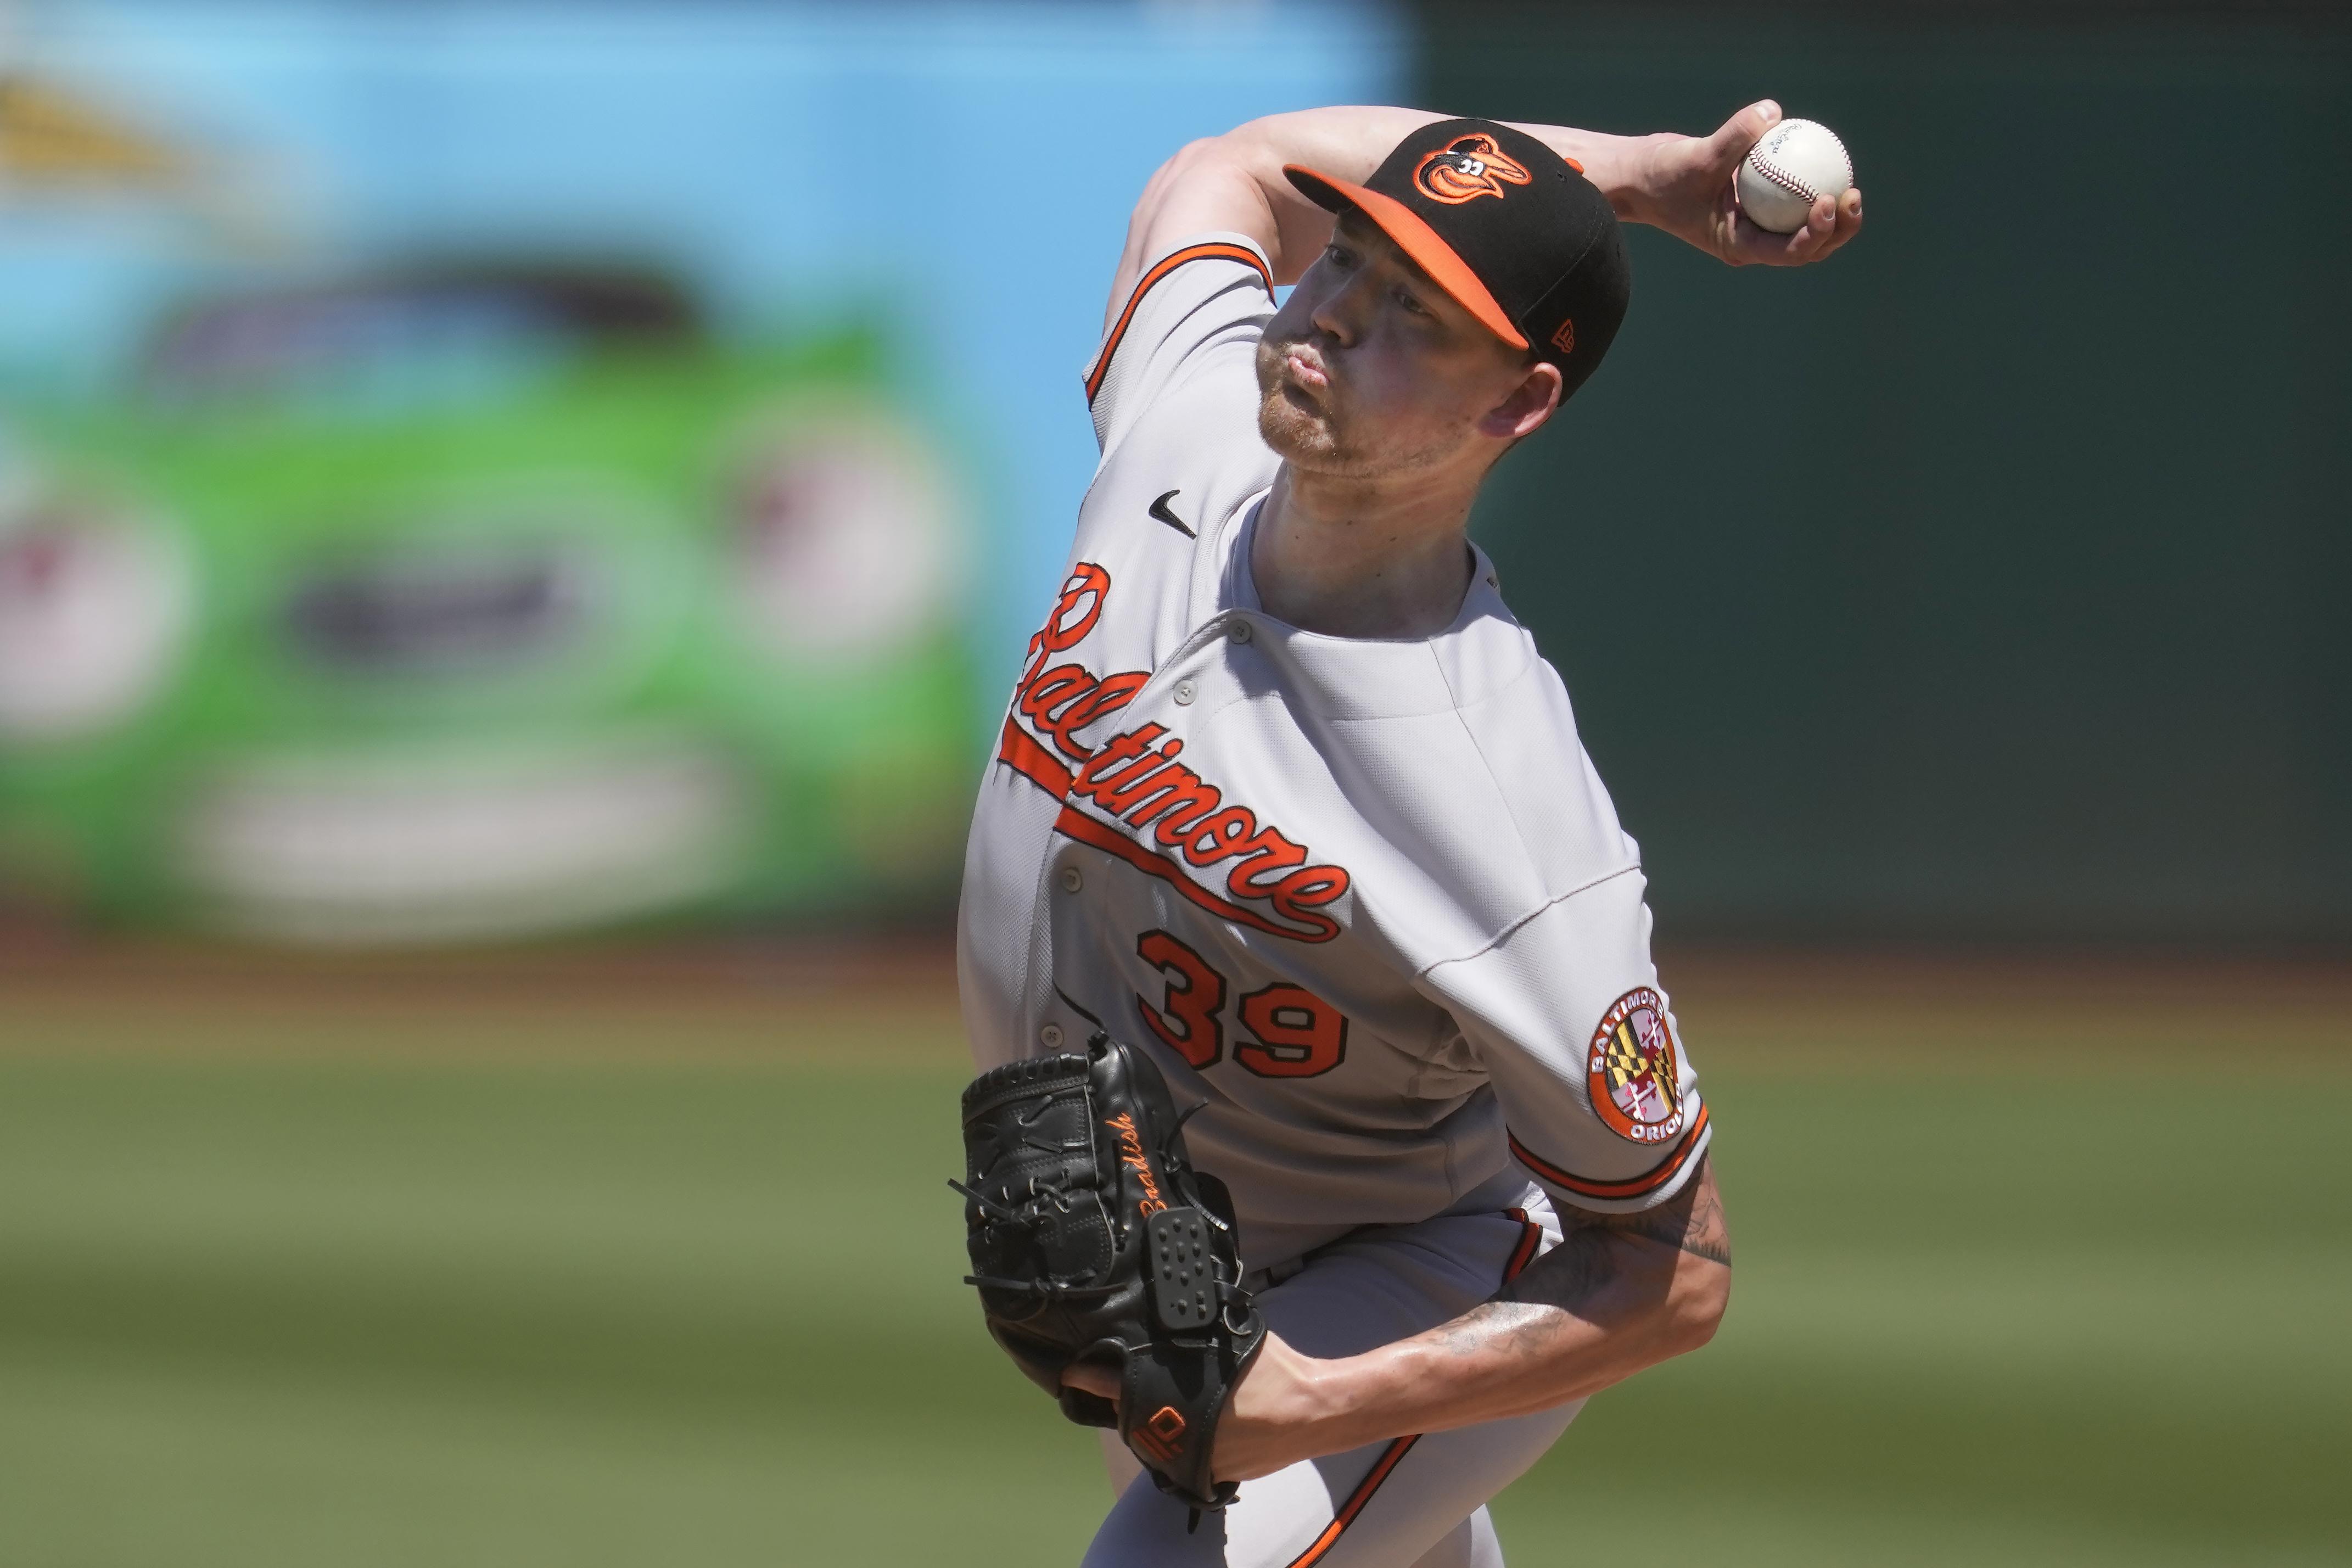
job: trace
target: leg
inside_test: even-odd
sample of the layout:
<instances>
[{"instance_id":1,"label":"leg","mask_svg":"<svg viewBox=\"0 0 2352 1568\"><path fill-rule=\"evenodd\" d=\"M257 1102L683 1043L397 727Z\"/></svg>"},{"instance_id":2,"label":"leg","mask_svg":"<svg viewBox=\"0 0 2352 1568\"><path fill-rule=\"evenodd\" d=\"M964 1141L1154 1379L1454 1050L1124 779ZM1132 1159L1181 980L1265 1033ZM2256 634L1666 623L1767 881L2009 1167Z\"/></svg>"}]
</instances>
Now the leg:
<instances>
[{"instance_id":1,"label":"leg","mask_svg":"<svg viewBox=\"0 0 2352 1568\"><path fill-rule=\"evenodd\" d=\"M1102 1447L1107 1472L1114 1497L1123 1494L1129 1485L1143 1476L1143 1466L1127 1447L1114 1429L1097 1428L1097 1436Z\"/></svg>"},{"instance_id":2,"label":"leg","mask_svg":"<svg viewBox=\"0 0 2352 1568\"><path fill-rule=\"evenodd\" d=\"M1411 1568L1430 1553L1431 1567L1499 1564L1490 1523L1473 1520L1485 1503L1550 1447L1580 1408L1574 1405L1534 1415L1386 1443L1297 1466L1244 1485L1233 1506L1187 1531L1188 1510L1148 1482L1125 1489L1087 1554L1087 1568ZM1420 1225L1364 1232L1318 1252L1300 1273L1265 1293L1262 1301L1271 1328L1308 1354L1348 1355L1433 1327L1493 1295L1514 1261L1523 1265L1531 1247L1557 1242L1558 1231L1539 1199L1526 1205L1526 1217L1493 1211L1443 1215Z\"/></svg>"},{"instance_id":3,"label":"leg","mask_svg":"<svg viewBox=\"0 0 2352 1568\"><path fill-rule=\"evenodd\" d=\"M1483 1506L1414 1563L1412 1568L1506 1568L1488 1510Z\"/></svg>"},{"instance_id":4,"label":"leg","mask_svg":"<svg viewBox=\"0 0 2352 1568\"><path fill-rule=\"evenodd\" d=\"M1244 1485L1234 1503L1221 1514L1204 1514L1195 1533L1186 1534L1187 1509L1147 1482L1132 1486L1115 1505L1084 1559L1087 1568L1466 1568L1501 1563L1489 1521L1483 1528L1488 1556L1475 1556L1481 1530L1471 1516L1540 1456L1572 1419L1573 1410L1565 1410L1391 1444L1297 1466Z\"/></svg>"}]
</instances>

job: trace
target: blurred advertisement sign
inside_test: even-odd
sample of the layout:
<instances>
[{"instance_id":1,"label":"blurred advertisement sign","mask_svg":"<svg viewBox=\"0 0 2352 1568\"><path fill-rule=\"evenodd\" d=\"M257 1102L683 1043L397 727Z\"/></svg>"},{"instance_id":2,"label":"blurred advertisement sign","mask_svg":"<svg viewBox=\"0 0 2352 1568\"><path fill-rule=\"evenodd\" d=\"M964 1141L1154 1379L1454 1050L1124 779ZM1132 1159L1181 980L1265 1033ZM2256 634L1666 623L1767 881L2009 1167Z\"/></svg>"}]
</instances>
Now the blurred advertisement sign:
<instances>
[{"instance_id":1,"label":"blurred advertisement sign","mask_svg":"<svg viewBox=\"0 0 2352 1568\"><path fill-rule=\"evenodd\" d=\"M875 346L852 335L797 347L714 342L673 283L549 266L382 276L192 302L158 331L134 383L118 398L24 413L0 533L0 785L19 848L38 824L46 864L73 868L72 896L125 912L187 914L272 938L372 942L518 935L679 909L828 907L925 893L951 864L970 773L967 665L950 589L962 531L939 458L879 382ZM878 789L896 807L887 834L867 822Z\"/></svg>"},{"instance_id":2,"label":"blurred advertisement sign","mask_svg":"<svg viewBox=\"0 0 2352 1568\"><path fill-rule=\"evenodd\" d=\"M1259 36L1320 39L1298 101L1363 95L1381 14L1300 6L874 6L849 16L806 7L474 5L412 12L362 5L96 4L0 11L0 900L299 942L375 942L512 938L618 921L946 907L996 682L973 649L1017 643L1054 574L1091 456L1076 383L1128 201L1170 148L1265 110L1283 49L1234 48ZM1008 210L992 177L1050 134L1074 178L1068 200ZM1147 84L1118 128L1069 136L1122 79ZM856 123L857 177L838 177L841 124Z\"/></svg>"}]
</instances>

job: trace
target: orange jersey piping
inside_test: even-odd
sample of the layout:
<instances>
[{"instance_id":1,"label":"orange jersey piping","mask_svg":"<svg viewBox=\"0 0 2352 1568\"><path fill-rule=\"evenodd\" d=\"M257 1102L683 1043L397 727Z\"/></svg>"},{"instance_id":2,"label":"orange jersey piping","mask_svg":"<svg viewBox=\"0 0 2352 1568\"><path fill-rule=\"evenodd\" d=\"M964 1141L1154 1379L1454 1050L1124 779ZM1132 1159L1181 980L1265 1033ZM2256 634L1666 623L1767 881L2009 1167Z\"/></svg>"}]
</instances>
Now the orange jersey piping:
<instances>
[{"instance_id":1,"label":"orange jersey piping","mask_svg":"<svg viewBox=\"0 0 2352 1568\"><path fill-rule=\"evenodd\" d=\"M1394 1440L1351 1494L1333 1520L1301 1555L1294 1559L1285 1568L1309 1568L1325 1556L1422 1436L1416 1433ZM1504 1279L1506 1285L1517 1277L1532 1258L1542 1239L1542 1227L1520 1207L1504 1211L1525 1228L1507 1265Z\"/></svg>"},{"instance_id":2,"label":"orange jersey piping","mask_svg":"<svg viewBox=\"0 0 2352 1568\"><path fill-rule=\"evenodd\" d=\"M1698 1143L1701 1132L1708 1126L1708 1109L1702 1103L1697 1116L1675 1148L1659 1165L1640 1176L1622 1182L1600 1182L1574 1176L1534 1154L1512 1134L1507 1135L1512 1153L1542 1179L1583 1196L1603 1199L1621 1199L1643 1196L1666 1184L1682 1170Z\"/></svg>"},{"instance_id":3,"label":"orange jersey piping","mask_svg":"<svg viewBox=\"0 0 2352 1568\"><path fill-rule=\"evenodd\" d=\"M1507 1285L1516 1280L1532 1260L1541 1241L1543 1233L1540 1225L1529 1217L1525 1209L1514 1207L1505 1212L1523 1226L1523 1233L1506 1266L1503 1282Z\"/></svg>"},{"instance_id":4,"label":"orange jersey piping","mask_svg":"<svg viewBox=\"0 0 2352 1568\"><path fill-rule=\"evenodd\" d=\"M1086 380L1085 390L1089 406L1097 396L1122 338L1147 291L1182 264L1198 259L1218 258L1243 262L1258 273L1271 299L1274 288L1266 265L1255 251L1243 246L1223 242L1210 242L1181 248L1160 261L1140 279L1104 342Z\"/></svg>"},{"instance_id":5,"label":"orange jersey piping","mask_svg":"<svg viewBox=\"0 0 2352 1568\"><path fill-rule=\"evenodd\" d=\"M1421 1439L1417 1434L1395 1439L1351 1494L1333 1520L1302 1554L1293 1560L1286 1568L1309 1568L1326 1555L1411 1448Z\"/></svg>"}]
</instances>

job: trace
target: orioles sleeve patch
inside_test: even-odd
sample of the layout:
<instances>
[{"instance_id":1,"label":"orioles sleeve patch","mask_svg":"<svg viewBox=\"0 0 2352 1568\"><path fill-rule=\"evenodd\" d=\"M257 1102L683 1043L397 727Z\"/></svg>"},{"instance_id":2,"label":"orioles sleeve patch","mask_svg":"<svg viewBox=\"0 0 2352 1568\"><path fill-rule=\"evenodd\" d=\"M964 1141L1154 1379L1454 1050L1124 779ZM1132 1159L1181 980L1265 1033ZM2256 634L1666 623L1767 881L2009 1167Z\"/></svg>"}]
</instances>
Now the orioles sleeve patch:
<instances>
[{"instance_id":1,"label":"orioles sleeve patch","mask_svg":"<svg viewBox=\"0 0 2352 1568\"><path fill-rule=\"evenodd\" d=\"M1589 1043L1587 1062L1590 1099L1596 1115L1612 1132L1633 1142L1654 1147L1670 1142L1685 1131L1686 1106L1679 1077L1679 1059L1663 997L1646 985L1626 992L1607 1009Z\"/></svg>"}]
</instances>

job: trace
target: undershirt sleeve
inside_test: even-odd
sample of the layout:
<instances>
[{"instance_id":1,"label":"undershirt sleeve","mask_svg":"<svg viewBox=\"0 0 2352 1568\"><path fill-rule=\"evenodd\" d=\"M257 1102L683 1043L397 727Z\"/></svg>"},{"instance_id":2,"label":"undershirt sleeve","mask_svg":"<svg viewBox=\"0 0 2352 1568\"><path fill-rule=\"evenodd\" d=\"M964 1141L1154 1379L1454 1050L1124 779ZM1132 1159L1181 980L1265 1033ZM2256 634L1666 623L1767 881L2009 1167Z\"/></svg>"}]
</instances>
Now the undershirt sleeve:
<instances>
[{"instance_id":1,"label":"undershirt sleeve","mask_svg":"<svg viewBox=\"0 0 2352 1568\"><path fill-rule=\"evenodd\" d=\"M1505 1114L1512 1156L1560 1204L1601 1212L1634 1212L1673 1198L1696 1168L1711 1135L1706 1109L1650 955L1644 877L1629 868L1552 902L1475 954L1433 965L1421 975L1420 989L1449 1012L1487 1075Z\"/></svg>"}]
</instances>

